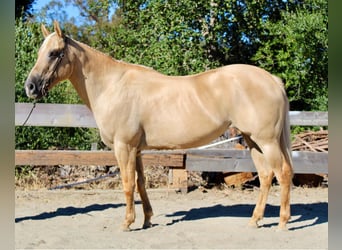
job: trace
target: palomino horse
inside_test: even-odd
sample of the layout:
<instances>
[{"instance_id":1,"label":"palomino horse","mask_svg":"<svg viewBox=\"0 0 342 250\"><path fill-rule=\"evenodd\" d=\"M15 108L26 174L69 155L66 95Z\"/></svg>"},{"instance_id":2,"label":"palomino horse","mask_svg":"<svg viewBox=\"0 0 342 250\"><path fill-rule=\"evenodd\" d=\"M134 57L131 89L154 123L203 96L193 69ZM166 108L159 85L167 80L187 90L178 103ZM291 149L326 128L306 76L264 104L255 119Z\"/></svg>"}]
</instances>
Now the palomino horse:
<instances>
[{"instance_id":1,"label":"palomino horse","mask_svg":"<svg viewBox=\"0 0 342 250\"><path fill-rule=\"evenodd\" d=\"M152 208L145 189L143 166L140 152L144 149L177 149L194 147L208 143L220 135L231 125L241 132L248 144L260 179L260 193L249 225L258 227L257 222L263 218L266 202L272 179L275 175L281 186L281 200L279 229L285 229L290 216L290 191L292 175L292 163L290 151L290 143L288 110L289 106L284 87L280 79L257 67L248 65L232 65L189 76L166 76L150 68L115 60L104 54L63 34L58 23L54 22L55 31L51 34L42 24L42 31L45 39L39 50L38 58L25 83L26 92L29 97L37 99L42 97L55 85L62 80L69 79L83 101L92 111L104 143L113 149L120 168L126 202L126 214L123 224L123 230L128 230L135 219L134 197L135 183L135 172L137 172L137 186L142 200L144 215L144 228L151 226Z\"/></svg>"}]
</instances>

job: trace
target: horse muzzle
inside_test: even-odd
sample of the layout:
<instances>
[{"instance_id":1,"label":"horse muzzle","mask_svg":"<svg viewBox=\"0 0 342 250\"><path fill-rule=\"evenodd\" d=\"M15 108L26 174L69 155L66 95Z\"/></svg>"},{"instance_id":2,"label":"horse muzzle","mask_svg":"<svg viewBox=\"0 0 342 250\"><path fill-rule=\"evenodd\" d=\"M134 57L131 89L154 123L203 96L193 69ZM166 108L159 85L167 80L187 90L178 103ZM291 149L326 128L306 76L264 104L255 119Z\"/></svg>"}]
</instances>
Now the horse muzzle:
<instances>
[{"instance_id":1,"label":"horse muzzle","mask_svg":"<svg viewBox=\"0 0 342 250\"><path fill-rule=\"evenodd\" d=\"M36 83L40 81L36 81L32 79L27 79L27 81L25 83L25 87L26 95L30 98L35 99L39 99L43 96L42 85L43 84Z\"/></svg>"}]
</instances>

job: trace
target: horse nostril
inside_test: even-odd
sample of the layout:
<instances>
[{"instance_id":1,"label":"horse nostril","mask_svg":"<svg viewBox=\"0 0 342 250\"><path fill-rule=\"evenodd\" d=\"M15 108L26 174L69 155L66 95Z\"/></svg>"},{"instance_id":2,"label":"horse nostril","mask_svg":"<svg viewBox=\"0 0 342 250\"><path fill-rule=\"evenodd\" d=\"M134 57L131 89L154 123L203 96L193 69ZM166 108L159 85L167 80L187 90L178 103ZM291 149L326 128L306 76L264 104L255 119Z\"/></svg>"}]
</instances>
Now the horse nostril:
<instances>
[{"instance_id":1,"label":"horse nostril","mask_svg":"<svg viewBox=\"0 0 342 250\"><path fill-rule=\"evenodd\" d=\"M25 85L26 95L29 97L33 97L37 94L36 91L37 93L37 88L35 84L32 82L26 82Z\"/></svg>"},{"instance_id":2,"label":"horse nostril","mask_svg":"<svg viewBox=\"0 0 342 250\"><path fill-rule=\"evenodd\" d=\"M31 82L32 83L28 83L27 86L27 91L30 91L28 92L33 93L34 92L36 88L35 84Z\"/></svg>"},{"instance_id":3,"label":"horse nostril","mask_svg":"<svg viewBox=\"0 0 342 250\"><path fill-rule=\"evenodd\" d=\"M31 91L33 91L35 89L35 85L33 83L29 83L28 85L28 89Z\"/></svg>"}]
</instances>

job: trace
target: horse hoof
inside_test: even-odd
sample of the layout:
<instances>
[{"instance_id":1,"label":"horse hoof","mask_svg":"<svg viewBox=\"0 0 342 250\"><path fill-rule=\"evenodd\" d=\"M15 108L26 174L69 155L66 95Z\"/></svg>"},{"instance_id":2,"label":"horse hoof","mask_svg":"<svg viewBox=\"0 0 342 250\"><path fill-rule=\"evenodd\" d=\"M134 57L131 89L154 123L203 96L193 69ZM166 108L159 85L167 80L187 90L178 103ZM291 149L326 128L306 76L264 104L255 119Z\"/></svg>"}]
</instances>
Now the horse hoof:
<instances>
[{"instance_id":1,"label":"horse hoof","mask_svg":"<svg viewBox=\"0 0 342 250\"><path fill-rule=\"evenodd\" d=\"M260 227L257 222L251 221L248 223L248 228L257 229Z\"/></svg>"},{"instance_id":2,"label":"horse hoof","mask_svg":"<svg viewBox=\"0 0 342 250\"><path fill-rule=\"evenodd\" d=\"M121 231L124 232L130 232L131 230L129 227L127 228L121 228Z\"/></svg>"},{"instance_id":3,"label":"horse hoof","mask_svg":"<svg viewBox=\"0 0 342 250\"><path fill-rule=\"evenodd\" d=\"M130 227L126 225L122 225L121 227L121 231L124 232L130 232L131 231Z\"/></svg>"},{"instance_id":4,"label":"horse hoof","mask_svg":"<svg viewBox=\"0 0 342 250\"><path fill-rule=\"evenodd\" d=\"M150 222L146 223L144 223L142 228L145 229L146 229L150 228L154 225Z\"/></svg>"},{"instance_id":5,"label":"horse hoof","mask_svg":"<svg viewBox=\"0 0 342 250\"><path fill-rule=\"evenodd\" d=\"M276 232L288 232L289 231L286 225L285 226L281 226L279 225L276 230Z\"/></svg>"}]
</instances>

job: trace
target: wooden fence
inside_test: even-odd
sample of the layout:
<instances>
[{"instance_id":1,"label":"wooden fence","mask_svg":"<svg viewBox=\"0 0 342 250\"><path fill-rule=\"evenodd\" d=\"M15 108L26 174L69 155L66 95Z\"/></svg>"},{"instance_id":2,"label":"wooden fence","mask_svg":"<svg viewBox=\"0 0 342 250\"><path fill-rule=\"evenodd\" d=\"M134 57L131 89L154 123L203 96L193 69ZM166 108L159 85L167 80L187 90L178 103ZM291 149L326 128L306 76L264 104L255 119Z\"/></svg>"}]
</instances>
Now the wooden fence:
<instances>
[{"instance_id":1,"label":"wooden fence","mask_svg":"<svg viewBox=\"0 0 342 250\"><path fill-rule=\"evenodd\" d=\"M79 127L96 128L97 126L92 114L90 110L85 105L77 104L41 104L37 103L35 108L25 126L38 126L61 127ZM314 112L294 111L290 111L290 119L291 125L312 126L328 126L328 112ZM20 126L23 124L32 108L33 104L29 103L15 103L15 125Z\"/></svg>"},{"instance_id":2,"label":"wooden fence","mask_svg":"<svg viewBox=\"0 0 342 250\"><path fill-rule=\"evenodd\" d=\"M208 149L190 149L186 150L155 150L143 151L142 156L144 164L169 166L171 170L173 178L172 184L177 187L183 186L187 178L187 171L205 171L228 172L256 172L248 150ZM15 165L22 165L117 165L116 160L112 151L98 151L56 150L15 150ZM82 105L58 104L36 104L36 108L33 111L25 126L75 127L97 128L96 124L92 114L86 106ZM295 173L313 173L328 174L328 153L324 153L297 151L292 152ZM328 126L328 112L304 112L290 111L290 125L315 126ZM15 103L15 126L22 126L32 108L32 104L28 103Z\"/></svg>"}]
</instances>

